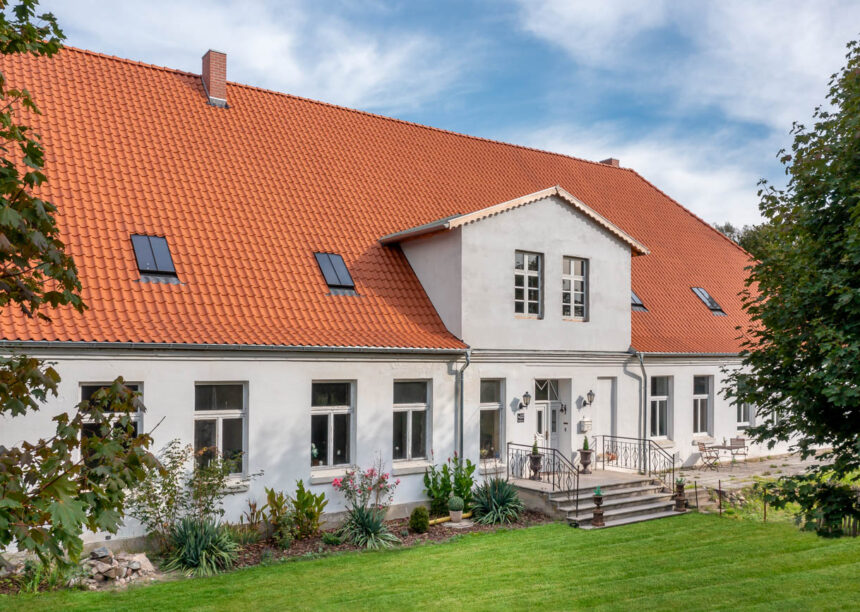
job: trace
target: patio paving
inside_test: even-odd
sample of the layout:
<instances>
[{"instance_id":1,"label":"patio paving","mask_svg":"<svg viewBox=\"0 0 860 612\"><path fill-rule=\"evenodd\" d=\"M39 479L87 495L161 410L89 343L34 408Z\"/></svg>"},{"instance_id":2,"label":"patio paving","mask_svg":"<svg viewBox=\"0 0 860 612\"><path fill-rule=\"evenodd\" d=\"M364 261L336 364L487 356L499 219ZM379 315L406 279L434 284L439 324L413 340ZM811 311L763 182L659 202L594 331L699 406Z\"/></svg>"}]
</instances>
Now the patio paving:
<instances>
[{"instance_id":1,"label":"patio paving","mask_svg":"<svg viewBox=\"0 0 860 612\"><path fill-rule=\"evenodd\" d=\"M805 472L808 467L823 463L817 458L809 458L802 461L798 453L778 455L736 462L735 464L725 461L720 465L718 470L705 470L698 467L681 469L680 475L686 479L688 491L695 481L699 486L715 489L720 485L723 490L734 490L744 488L754 483L756 478L777 478L781 476L795 475Z\"/></svg>"}]
</instances>

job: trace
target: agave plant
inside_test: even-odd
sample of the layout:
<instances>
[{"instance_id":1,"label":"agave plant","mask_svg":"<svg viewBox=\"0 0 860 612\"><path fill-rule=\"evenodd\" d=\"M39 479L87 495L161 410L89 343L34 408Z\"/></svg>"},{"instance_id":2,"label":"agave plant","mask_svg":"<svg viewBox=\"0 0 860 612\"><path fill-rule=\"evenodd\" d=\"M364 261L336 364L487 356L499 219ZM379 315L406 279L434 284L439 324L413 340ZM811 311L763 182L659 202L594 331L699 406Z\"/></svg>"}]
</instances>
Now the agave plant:
<instances>
[{"instance_id":1,"label":"agave plant","mask_svg":"<svg viewBox=\"0 0 860 612\"><path fill-rule=\"evenodd\" d=\"M400 540L390 532L384 523L385 510L372 507L358 506L351 510L348 518L342 529L342 533L357 546L364 547L371 549L388 548Z\"/></svg>"},{"instance_id":2,"label":"agave plant","mask_svg":"<svg viewBox=\"0 0 860 612\"><path fill-rule=\"evenodd\" d=\"M496 524L511 523L517 520L525 508L518 496L516 488L509 482L500 478L493 478L475 488L472 504L473 512L477 522L483 524Z\"/></svg>"},{"instance_id":3,"label":"agave plant","mask_svg":"<svg viewBox=\"0 0 860 612\"><path fill-rule=\"evenodd\" d=\"M232 567L237 557L237 546L228 529L212 520L186 517L172 527L170 537L173 550L165 567L169 570L181 570L189 575L202 576L212 575Z\"/></svg>"}]
</instances>

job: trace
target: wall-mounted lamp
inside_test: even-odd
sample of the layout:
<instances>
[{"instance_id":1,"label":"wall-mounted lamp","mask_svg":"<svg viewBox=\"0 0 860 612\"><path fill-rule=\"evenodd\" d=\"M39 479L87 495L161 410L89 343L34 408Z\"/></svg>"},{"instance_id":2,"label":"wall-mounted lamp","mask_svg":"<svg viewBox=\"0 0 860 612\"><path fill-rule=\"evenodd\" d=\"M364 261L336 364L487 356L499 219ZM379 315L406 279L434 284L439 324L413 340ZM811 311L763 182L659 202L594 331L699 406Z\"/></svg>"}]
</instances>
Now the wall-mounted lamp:
<instances>
[{"instance_id":1,"label":"wall-mounted lamp","mask_svg":"<svg viewBox=\"0 0 860 612\"><path fill-rule=\"evenodd\" d=\"M590 391L586 394L586 398L584 402L583 401L583 406L588 406L592 405L595 398L595 394L592 390L588 390Z\"/></svg>"},{"instance_id":2,"label":"wall-mounted lamp","mask_svg":"<svg viewBox=\"0 0 860 612\"><path fill-rule=\"evenodd\" d=\"M519 409L522 410L528 407L530 403L531 399L531 395L527 390L523 395L521 401L519 405Z\"/></svg>"},{"instance_id":3,"label":"wall-mounted lamp","mask_svg":"<svg viewBox=\"0 0 860 612\"><path fill-rule=\"evenodd\" d=\"M566 414L567 412L567 408L566 404L562 403L560 408L560 412L563 414Z\"/></svg>"}]
</instances>

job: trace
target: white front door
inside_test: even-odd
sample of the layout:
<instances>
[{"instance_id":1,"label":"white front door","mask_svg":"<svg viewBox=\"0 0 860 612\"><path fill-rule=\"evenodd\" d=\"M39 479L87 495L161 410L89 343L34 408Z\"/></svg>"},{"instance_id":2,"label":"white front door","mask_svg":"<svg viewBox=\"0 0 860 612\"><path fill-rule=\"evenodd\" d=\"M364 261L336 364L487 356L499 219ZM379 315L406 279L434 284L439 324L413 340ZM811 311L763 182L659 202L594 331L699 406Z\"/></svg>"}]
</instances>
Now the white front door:
<instances>
[{"instance_id":1,"label":"white front door","mask_svg":"<svg viewBox=\"0 0 860 612\"><path fill-rule=\"evenodd\" d=\"M537 379L535 383L535 403L537 415L537 428L536 432L539 444L554 449L559 449L559 436L562 428L561 417L561 408L562 404L559 400L558 391L558 381L549 379Z\"/></svg>"}]
</instances>

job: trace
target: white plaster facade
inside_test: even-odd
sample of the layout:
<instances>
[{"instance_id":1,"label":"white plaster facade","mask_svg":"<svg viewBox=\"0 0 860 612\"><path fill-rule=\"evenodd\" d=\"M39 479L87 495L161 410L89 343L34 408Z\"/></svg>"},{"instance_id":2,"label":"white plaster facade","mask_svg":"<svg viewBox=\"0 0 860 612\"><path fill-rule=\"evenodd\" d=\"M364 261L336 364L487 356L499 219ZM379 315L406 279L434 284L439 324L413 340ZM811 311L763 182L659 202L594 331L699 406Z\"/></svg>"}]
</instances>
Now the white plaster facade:
<instances>
[{"instance_id":1,"label":"white plaster facade","mask_svg":"<svg viewBox=\"0 0 860 612\"><path fill-rule=\"evenodd\" d=\"M80 399L81 384L107 382L118 376L141 385L146 410L142 429L153 432L155 450L175 437L190 443L194 436L194 384L233 382L245 385L246 411L244 425L245 473L265 473L226 501L227 520L237 520L249 497L262 501L264 486L291 491L299 478L330 497L329 513L343 510L342 500L329 483L345 470L311 468L311 388L314 381L350 381L354 387L350 462L369 467L378 452L401 481L393 503L399 513L424 499L422 477L427 461L392 462L393 386L397 380L427 380L431 390L428 445L442 462L458 447L458 371L463 370L463 454L479 463L480 389L481 379L501 380L500 448L509 442L530 444L537 433L538 401L520 411L520 401L526 390L535 398L535 380L559 380L559 403L564 405L552 443L570 457L582 446L581 420L591 420L592 446L604 435L649 436L647 398L643 401L642 375L672 377L668 435L658 442L684 464L697 461L696 440L726 440L739 434L735 409L720 396L725 367L738 367L736 356L643 355L642 365L630 346L630 246L558 198L549 197L451 230L406 241L401 247L448 329L470 346L469 360L463 351L261 350L53 345L27 345L28 353L55 362L62 379L59 396L39 412L23 418L0 419L0 444L13 444L49 434L53 414L73 407ZM533 317L514 314L514 252L520 250L543 254L543 316ZM588 259L588 315L585 321L565 320L561 313L561 262L564 255ZM692 435L693 376L712 376L708 430L703 436ZM118 537L140 535L140 527L129 522ZM583 405L589 391L595 391L594 404ZM752 447L751 455L775 452Z\"/></svg>"}]
</instances>

